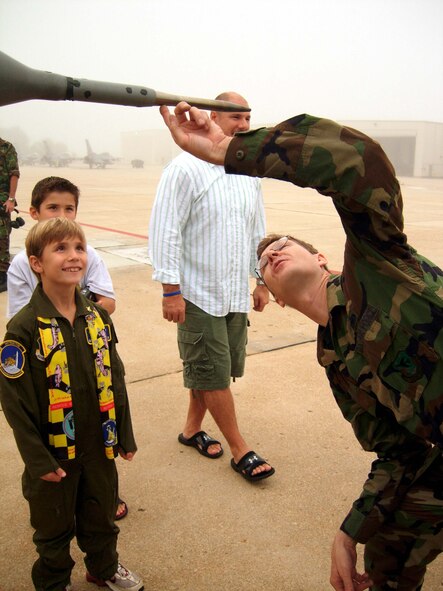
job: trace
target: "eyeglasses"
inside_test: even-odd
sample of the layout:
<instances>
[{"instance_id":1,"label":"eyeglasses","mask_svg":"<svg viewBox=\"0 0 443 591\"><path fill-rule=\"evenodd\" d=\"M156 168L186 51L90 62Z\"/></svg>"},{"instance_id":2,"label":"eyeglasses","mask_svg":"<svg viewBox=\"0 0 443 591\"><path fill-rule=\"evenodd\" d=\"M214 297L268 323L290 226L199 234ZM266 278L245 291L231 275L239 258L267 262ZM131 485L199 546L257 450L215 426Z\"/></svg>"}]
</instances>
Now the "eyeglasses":
<instances>
[{"instance_id":1,"label":"eyeglasses","mask_svg":"<svg viewBox=\"0 0 443 591\"><path fill-rule=\"evenodd\" d=\"M259 260L257 267L255 268L255 272L258 278L262 281L264 281L263 276L264 270L269 261L268 254L263 254ZM268 252L271 251L281 251L287 244L289 240L288 236L284 236L273 243L267 248Z\"/></svg>"}]
</instances>

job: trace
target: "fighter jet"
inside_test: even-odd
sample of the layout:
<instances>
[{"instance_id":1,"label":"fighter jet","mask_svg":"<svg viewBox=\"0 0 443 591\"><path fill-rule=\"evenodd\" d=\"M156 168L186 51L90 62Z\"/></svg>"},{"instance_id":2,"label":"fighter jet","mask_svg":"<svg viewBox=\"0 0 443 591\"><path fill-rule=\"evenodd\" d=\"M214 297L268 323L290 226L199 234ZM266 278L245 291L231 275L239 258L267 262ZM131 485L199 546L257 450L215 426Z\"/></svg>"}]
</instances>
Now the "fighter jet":
<instances>
[{"instance_id":1,"label":"fighter jet","mask_svg":"<svg viewBox=\"0 0 443 591\"><path fill-rule=\"evenodd\" d=\"M33 152L22 157L19 154L19 159L20 165L26 165L33 166L37 164L40 160L40 156L37 152Z\"/></svg>"},{"instance_id":2,"label":"fighter jet","mask_svg":"<svg viewBox=\"0 0 443 591\"><path fill-rule=\"evenodd\" d=\"M99 154L94 152L91 147L89 142L86 138L87 154L84 159L84 162L88 164L90 168L105 168L108 164L113 164L115 160L108 152L104 152Z\"/></svg>"},{"instance_id":3,"label":"fighter jet","mask_svg":"<svg viewBox=\"0 0 443 591\"><path fill-rule=\"evenodd\" d=\"M62 167L67 166L71 163L73 158L70 154L66 152L60 153L55 153L49 145L48 141L44 140L45 153L40 159L41 164L47 164L53 167Z\"/></svg>"}]
</instances>

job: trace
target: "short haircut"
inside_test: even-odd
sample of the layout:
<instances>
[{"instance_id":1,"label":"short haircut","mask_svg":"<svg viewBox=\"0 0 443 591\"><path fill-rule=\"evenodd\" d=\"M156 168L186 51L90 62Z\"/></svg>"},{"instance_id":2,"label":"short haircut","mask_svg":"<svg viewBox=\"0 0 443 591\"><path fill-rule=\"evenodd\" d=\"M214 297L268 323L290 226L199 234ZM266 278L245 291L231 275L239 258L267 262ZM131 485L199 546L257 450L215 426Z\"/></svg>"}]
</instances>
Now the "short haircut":
<instances>
[{"instance_id":1,"label":"short haircut","mask_svg":"<svg viewBox=\"0 0 443 591\"><path fill-rule=\"evenodd\" d=\"M73 195L76 209L78 209L78 205L80 192L78 187L65 178L52 176L51 177L47 177L37 182L32 192L31 205L33 207L38 211L48 195L53 192L67 192Z\"/></svg>"},{"instance_id":2,"label":"short haircut","mask_svg":"<svg viewBox=\"0 0 443 591\"><path fill-rule=\"evenodd\" d=\"M264 251L269 245L286 236L290 240L296 243L312 254L317 254L319 251L312 245L304 241L287 234L270 234L262 239L259 244L257 248L257 257L259 261Z\"/></svg>"},{"instance_id":3,"label":"short haircut","mask_svg":"<svg viewBox=\"0 0 443 591\"><path fill-rule=\"evenodd\" d=\"M32 256L40 258L45 247L50 244L56 242L60 242L66 239L77 238L81 240L86 245L86 240L84 232L80 225L76 222L67 218L61 217L56 217L36 224L32 227L27 236L25 241L26 251L28 258Z\"/></svg>"}]
</instances>

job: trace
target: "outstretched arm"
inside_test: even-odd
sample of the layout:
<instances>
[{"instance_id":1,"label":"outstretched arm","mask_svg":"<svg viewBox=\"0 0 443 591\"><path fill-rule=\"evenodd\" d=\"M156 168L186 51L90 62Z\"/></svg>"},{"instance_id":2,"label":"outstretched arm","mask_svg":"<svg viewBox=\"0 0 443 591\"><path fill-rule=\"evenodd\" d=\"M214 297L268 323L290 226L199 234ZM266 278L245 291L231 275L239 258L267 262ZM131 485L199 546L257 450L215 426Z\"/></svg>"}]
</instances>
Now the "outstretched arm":
<instances>
[{"instance_id":1,"label":"outstretched arm","mask_svg":"<svg viewBox=\"0 0 443 591\"><path fill-rule=\"evenodd\" d=\"M174 116L165 105L160 107L160 112L175 142L184 150L201 159L214 164L223 165L227 149L232 138L226 136L218 125L208 117L206 113L184 102L180 102L174 109Z\"/></svg>"}]
</instances>

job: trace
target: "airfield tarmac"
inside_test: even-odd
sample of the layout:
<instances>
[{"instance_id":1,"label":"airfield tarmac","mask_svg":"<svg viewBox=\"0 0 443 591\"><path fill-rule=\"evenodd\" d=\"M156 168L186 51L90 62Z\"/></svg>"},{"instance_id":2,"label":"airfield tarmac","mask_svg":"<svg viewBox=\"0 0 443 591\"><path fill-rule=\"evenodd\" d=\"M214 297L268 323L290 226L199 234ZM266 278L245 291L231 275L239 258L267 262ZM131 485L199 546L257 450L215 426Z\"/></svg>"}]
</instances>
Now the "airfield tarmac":
<instances>
[{"instance_id":1,"label":"airfield tarmac","mask_svg":"<svg viewBox=\"0 0 443 591\"><path fill-rule=\"evenodd\" d=\"M332 538L354 499L358 496L374 456L363 452L331 396L323 371L316 363L315 325L292 310L283 310L272 301L263 313L251 312L246 374L232 386L241 431L252 447L271 461L277 474L253 486L231 470L229 448L209 416L203 428L223 442L226 453L218 460L209 460L176 442L187 411L187 394L182 384L181 366L176 347L175 326L163 320L161 313L161 286L152 281L147 252L148 221L161 168L133 169L121 162L107 169L23 167L17 195L25 226L11 233L12 254L23 248L25 236L33 222L27 213L34 182L48 175L66 176L81 188L78 220L83 224L89 243L97 248L111 271L118 305L113 317L119 339L119 352L125 364L135 432L139 450L132 464L118 459L121 495L128 503L129 515L120 522L119 550L122 563L144 577L145 591L329 591L329 557ZM22 464L10 429L0 411L1 446L0 591L31 591L30 571L35 555L27 507L21 493ZM328 254L330 268L340 268L345 237L330 200L311 191L267 179L263 183L268 230L301 236ZM443 179L402 178L406 227L411 245L443 267ZM71 580L75 591L97 588L85 582L82 555L74 541L72 551L76 563ZM424 591L443 590L443 558L439 558L429 567ZM6 293L0 294L0 333L5 330Z\"/></svg>"}]
</instances>

